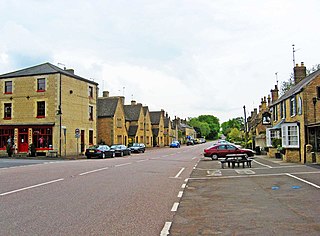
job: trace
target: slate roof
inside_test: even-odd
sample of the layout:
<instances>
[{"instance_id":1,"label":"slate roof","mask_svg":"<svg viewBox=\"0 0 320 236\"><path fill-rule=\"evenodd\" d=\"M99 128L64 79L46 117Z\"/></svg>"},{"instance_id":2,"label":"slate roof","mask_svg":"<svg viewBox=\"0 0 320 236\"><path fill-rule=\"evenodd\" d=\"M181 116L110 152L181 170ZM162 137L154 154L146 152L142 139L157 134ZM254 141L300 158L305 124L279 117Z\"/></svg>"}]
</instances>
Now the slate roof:
<instances>
[{"instance_id":1,"label":"slate roof","mask_svg":"<svg viewBox=\"0 0 320 236\"><path fill-rule=\"evenodd\" d=\"M271 106L275 105L285 100L298 93L302 91L304 87L305 87L316 77L320 75L320 70L318 70L312 73L308 76L303 79L298 83L296 85L292 86L290 90L289 90L277 100L271 104Z\"/></svg>"},{"instance_id":2,"label":"slate roof","mask_svg":"<svg viewBox=\"0 0 320 236\"><path fill-rule=\"evenodd\" d=\"M130 126L128 132L128 136L135 136L137 132L138 128L138 126L136 125L134 126Z\"/></svg>"},{"instance_id":3,"label":"slate roof","mask_svg":"<svg viewBox=\"0 0 320 236\"><path fill-rule=\"evenodd\" d=\"M113 117L115 113L119 99L121 99L118 97L108 97L104 98L98 98L97 103L97 113L98 117L102 118L103 117Z\"/></svg>"},{"instance_id":4,"label":"slate roof","mask_svg":"<svg viewBox=\"0 0 320 236\"><path fill-rule=\"evenodd\" d=\"M149 110L148 106L143 106L144 117L145 116L146 116L148 110Z\"/></svg>"},{"instance_id":5,"label":"slate roof","mask_svg":"<svg viewBox=\"0 0 320 236\"><path fill-rule=\"evenodd\" d=\"M151 125L152 124L158 124L160 123L161 111L152 111L148 113L150 114Z\"/></svg>"},{"instance_id":6,"label":"slate roof","mask_svg":"<svg viewBox=\"0 0 320 236\"><path fill-rule=\"evenodd\" d=\"M169 128L170 117L169 119L169 117L165 117L164 120L164 126L165 128Z\"/></svg>"},{"instance_id":7,"label":"slate roof","mask_svg":"<svg viewBox=\"0 0 320 236\"><path fill-rule=\"evenodd\" d=\"M124 105L124 109L126 120L131 121L138 121L139 119L140 113L142 106L142 104L138 104L134 105Z\"/></svg>"},{"instance_id":8,"label":"slate roof","mask_svg":"<svg viewBox=\"0 0 320 236\"><path fill-rule=\"evenodd\" d=\"M93 84L97 85L99 84L95 82L76 75L66 70L64 70L52 64L47 62L42 64L30 67L16 71L0 75L0 79L9 78L21 77L26 76L42 75L49 74L53 74L60 73L74 78L83 81Z\"/></svg>"}]
</instances>

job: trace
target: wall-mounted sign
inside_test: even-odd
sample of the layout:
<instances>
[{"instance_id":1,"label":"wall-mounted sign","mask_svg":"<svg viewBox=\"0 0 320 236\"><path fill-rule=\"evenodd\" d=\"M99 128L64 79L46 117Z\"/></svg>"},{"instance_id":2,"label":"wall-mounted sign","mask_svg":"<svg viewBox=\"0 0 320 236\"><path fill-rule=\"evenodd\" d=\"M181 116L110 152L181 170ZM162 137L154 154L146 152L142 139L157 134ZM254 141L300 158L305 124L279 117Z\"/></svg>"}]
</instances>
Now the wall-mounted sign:
<instances>
[{"instance_id":1,"label":"wall-mounted sign","mask_svg":"<svg viewBox=\"0 0 320 236\"><path fill-rule=\"evenodd\" d=\"M262 115L262 124L265 125L271 125L271 113L267 112L264 112Z\"/></svg>"}]
</instances>

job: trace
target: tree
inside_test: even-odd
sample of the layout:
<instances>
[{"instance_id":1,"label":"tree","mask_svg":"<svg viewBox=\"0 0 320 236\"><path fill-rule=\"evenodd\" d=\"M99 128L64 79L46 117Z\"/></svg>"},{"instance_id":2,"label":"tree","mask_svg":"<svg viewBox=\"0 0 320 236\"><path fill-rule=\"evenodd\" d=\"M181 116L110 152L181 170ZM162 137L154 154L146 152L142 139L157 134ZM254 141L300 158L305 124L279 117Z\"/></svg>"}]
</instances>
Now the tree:
<instances>
[{"instance_id":1,"label":"tree","mask_svg":"<svg viewBox=\"0 0 320 236\"><path fill-rule=\"evenodd\" d=\"M242 135L241 131L237 128L231 128L231 129L228 135L229 140L232 142L242 141Z\"/></svg>"},{"instance_id":2,"label":"tree","mask_svg":"<svg viewBox=\"0 0 320 236\"><path fill-rule=\"evenodd\" d=\"M204 136L208 139L216 139L220 128L219 120L217 117L210 115L202 115L196 118L189 118L188 124L193 127L198 131L196 132L200 132L200 136L204 137Z\"/></svg>"},{"instance_id":3,"label":"tree","mask_svg":"<svg viewBox=\"0 0 320 236\"><path fill-rule=\"evenodd\" d=\"M244 121L243 117L238 117L236 118L230 119L227 121L222 123L221 126L221 131L228 139L228 134L230 133L233 128L237 128L239 130L244 130Z\"/></svg>"}]
</instances>

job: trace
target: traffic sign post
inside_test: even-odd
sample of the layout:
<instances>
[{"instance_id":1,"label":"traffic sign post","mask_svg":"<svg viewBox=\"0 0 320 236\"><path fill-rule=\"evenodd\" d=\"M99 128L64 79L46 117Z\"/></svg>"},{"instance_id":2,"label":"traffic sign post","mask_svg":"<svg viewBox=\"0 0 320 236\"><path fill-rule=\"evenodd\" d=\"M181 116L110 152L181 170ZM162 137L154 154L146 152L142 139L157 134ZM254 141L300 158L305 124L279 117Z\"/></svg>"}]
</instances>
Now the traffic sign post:
<instances>
[{"instance_id":1,"label":"traffic sign post","mask_svg":"<svg viewBox=\"0 0 320 236\"><path fill-rule=\"evenodd\" d=\"M77 158L79 154L79 142L80 134L80 130L81 129L77 128L75 130L75 137L77 140Z\"/></svg>"}]
</instances>

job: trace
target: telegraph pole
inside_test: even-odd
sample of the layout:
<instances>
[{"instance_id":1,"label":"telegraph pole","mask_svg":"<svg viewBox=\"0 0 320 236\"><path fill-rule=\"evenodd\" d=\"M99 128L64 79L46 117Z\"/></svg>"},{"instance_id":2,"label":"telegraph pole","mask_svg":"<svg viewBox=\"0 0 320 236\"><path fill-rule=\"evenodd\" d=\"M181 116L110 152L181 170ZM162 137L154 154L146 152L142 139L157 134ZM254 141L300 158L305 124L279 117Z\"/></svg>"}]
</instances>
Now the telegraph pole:
<instances>
[{"instance_id":1,"label":"telegraph pole","mask_svg":"<svg viewBox=\"0 0 320 236\"><path fill-rule=\"evenodd\" d=\"M245 105L243 106L244 112L244 125L245 137L245 141L247 145L247 124L246 113L246 109Z\"/></svg>"}]
</instances>

